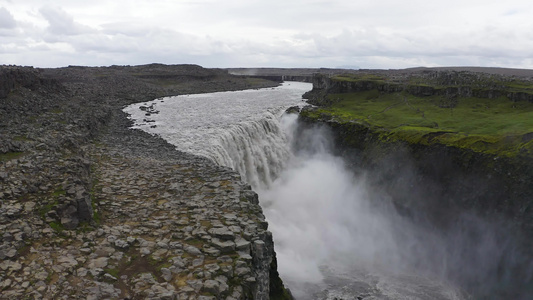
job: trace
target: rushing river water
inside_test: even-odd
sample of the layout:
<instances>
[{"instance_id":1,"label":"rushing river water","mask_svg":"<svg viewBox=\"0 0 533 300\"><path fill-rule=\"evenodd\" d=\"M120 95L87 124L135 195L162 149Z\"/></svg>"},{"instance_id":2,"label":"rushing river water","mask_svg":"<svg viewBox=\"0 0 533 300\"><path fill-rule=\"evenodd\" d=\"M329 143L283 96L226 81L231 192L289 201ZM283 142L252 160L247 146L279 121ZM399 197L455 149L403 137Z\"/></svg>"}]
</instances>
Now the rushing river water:
<instances>
[{"instance_id":1,"label":"rushing river water","mask_svg":"<svg viewBox=\"0 0 533 300\"><path fill-rule=\"evenodd\" d=\"M305 104L300 96L312 87L308 83L286 82L278 88L180 96L131 105L125 109L135 121L135 127L159 135L174 145L179 150L207 157L217 163L237 170L259 195L260 201L274 237L280 276L298 299L468 299L464 292L450 281L451 270L462 267L461 239L453 240L458 244L448 248L449 241L421 228L417 228L396 213L387 195L366 183L365 177L348 170L342 158L333 156L330 149L331 144L327 130L323 128L311 128L301 132L295 115L282 115L287 107ZM472 247L485 249L473 255L498 255L494 242L488 237ZM478 269L486 267L482 260L479 265L471 264L472 277L476 278Z\"/></svg>"}]
</instances>

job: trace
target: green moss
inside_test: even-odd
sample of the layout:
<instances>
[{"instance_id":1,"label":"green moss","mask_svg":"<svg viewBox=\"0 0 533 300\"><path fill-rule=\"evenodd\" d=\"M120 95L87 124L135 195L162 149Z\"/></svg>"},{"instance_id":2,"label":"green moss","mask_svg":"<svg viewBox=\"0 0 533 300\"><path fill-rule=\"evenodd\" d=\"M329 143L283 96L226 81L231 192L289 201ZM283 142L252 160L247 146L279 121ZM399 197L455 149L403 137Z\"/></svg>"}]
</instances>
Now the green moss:
<instances>
[{"instance_id":1,"label":"green moss","mask_svg":"<svg viewBox=\"0 0 533 300\"><path fill-rule=\"evenodd\" d=\"M49 226L57 232L61 233L64 229L63 225L57 222L51 222L50 221Z\"/></svg>"},{"instance_id":2,"label":"green moss","mask_svg":"<svg viewBox=\"0 0 533 300\"><path fill-rule=\"evenodd\" d=\"M533 86L531 82L520 80L515 79L505 82L503 82L503 85L513 90L514 91L529 92L529 93L533 92Z\"/></svg>"},{"instance_id":3,"label":"green moss","mask_svg":"<svg viewBox=\"0 0 533 300\"><path fill-rule=\"evenodd\" d=\"M170 268L173 264L169 262L164 262L162 263L157 266L157 270L160 271L162 270L160 269L166 268Z\"/></svg>"},{"instance_id":4,"label":"green moss","mask_svg":"<svg viewBox=\"0 0 533 300\"><path fill-rule=\"evenodd\" d=\"M80 222L76 229L76 232L80 233L84 233L92 231L95 229L92 225L87 222Z\"/></svg>"},{"instance_id":5,"label":"green moss","mask_svg":"<svg viewBox=\"0 0 533 300\"><path fill-rule=\"evenodd\" d=\"M372 74L344 74L340 75L337 75L330 78L334 81L346 81L350 82L365 81L385 81L386 79L382 76L380 76Z\"/></svg>"},{"instance_id":6,"label":"green moss","mask_svg":"<svg viewBox=\"0 0 533 300\"><path fill-rule=\"evenodd\" d=\"M58 197L62 195L65 195L66 193L66 191L62 188L57 188L52 194L53 197Z\"/></svg>"},{"instance_id":7,"label":"green moss","mask_svg":"<svg viewBox=\"0 0 533 300\"><path fill-rule=\"evenodd\" d=\"M119 270L117 269L112 268L111 268L104 269L105 272L111 275L116 278L120 277L119 276Z\"/></svg>"},{"instance_id":8,"label":"green moss","mask_svg":"<svg viewBox=\"0 0 533 300\"><path fill-rule=\"evenodd\" d=\"M190 245L198 248L202 248L204 246L205 242L199 239L188 239L190 240L185 240L185 244L186 243Z\"/></svg>"},{"instance_id":9,"label":"green moss","mask_svg":"<svg viewBox=\"0 0 533 300\"><path fill-rule=\"evenodd\" d=\"M417 97L407 93L390 93L380 94L375 90L362 92L341 94L331 94L327 97L337 100L330 106L302 112L303 116L314 119L332 119L340 123L351 123L355 122L366 125L376 131L380 132L380 138L384 140L397 141L405 141L411 143L432 144L437 143L471 149L477 152L483 152L507 156L513 156L531 152L533 144L529 141L523 142L522 135L533 132L533 103L521 102L513 102L504 97L492 99L470 97L466 98L458 98L454 107L443 105L448 99L444 96Z\"/></svg>"},{"instance_id":10,"label":"green moss","mask_svg":"<svg viewBox=\"0 0 533 300\"><path fill-rule=\"evenodd\" d=\"M52 271L51 273L50 271L45 279L45 282L48 284L50 284L52 280L53 275Z\"/></svg>"},{"instance_id":11,"label":"green moss","mask_svg":"<svg viewBox=\"0 0 533 300\"><path fill-rule=\"evenodd\" d=\"M52 209L58 205L57 199L43 206L38 210L39 214L40 215L42 219L44 219L47 213L51 211Z\"/></svg>"},{"instance_id":12,"label":"green moss","mask_svg":"<svg viewBox=\"0 0 533 300\"><path fill-rule=\"evenodd\" d=\"M100 215L99 211L93 209L94 213L93 211L93 219L95 222L97 226L101 224L101 213Z\"/></svg>"},{"instance_id":13,"label":"green moss","mask_svg":"<svg viewBox=\"0 0 533 300\"><path fill-rule=\"evenodd\" d=\"M21 157L24 153L22 152L7 152L9 153L0 154L0 162L8 161L14 159Z\"/></svg>"},{"instance_id":14,"label":"green moss","mask_svg":"<svg viewBox=\"0 0 533 300\"><path fill-rule=\"evenodd\" d=\"M61 196L66 194L66 191L59 187L54 190L50 195L53 199L50 199L48 203L40 207L38 211L39 214L42 219L45 219L46 214L56 207L59 203L58 198ZM57 223L53 222L54 224L50 223L50 226L55 229L59 227L56 225L58 225L62 227L62 225Z\"/></svg>"},{"instance_id":15,"label":"green moss","mask_svg":"<svg viewBox=\"0 0 533 300\"><path fill-rule=\"evenodd\" d=\"M13 140L18 141L30 141L32 140L25 136L15 136L13 139Z\"/></svg>"},{"instance_id":16,"label":"green moss","mask_svg":"<svg viewBox=\"0 0 533 300\"><path fill-rule=\"evenodd\" d=\"M54 114L59 114L63 112L64 111L60 108L56 108L49 111Z\"/></svg>"}]
</instances>

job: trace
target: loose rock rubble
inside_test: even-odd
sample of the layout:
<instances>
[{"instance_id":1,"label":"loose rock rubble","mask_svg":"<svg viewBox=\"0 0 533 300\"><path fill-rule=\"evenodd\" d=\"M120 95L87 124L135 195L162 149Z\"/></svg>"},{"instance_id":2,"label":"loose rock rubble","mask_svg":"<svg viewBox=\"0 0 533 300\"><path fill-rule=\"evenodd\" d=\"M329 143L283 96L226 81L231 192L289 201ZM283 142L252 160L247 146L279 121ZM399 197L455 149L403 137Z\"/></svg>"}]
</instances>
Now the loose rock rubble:
<instances>
[{"instance_id":1,"label":"loose rock rubble","mask_svg":"<svg viewBox=\"0 0 533 300\"><path fill-rule=\"evenodd\" d=\"M277 277L272 237L255 194L234 171L216 166L208 160L177 151L161 139L136 130L127 129L130 123L116 104L107 107L49 112L29 113L3 122L1 140L6 148L0 158L0 299L268 299L273 274ZM113 95L113 88L87 85L83 88L101 90ZM77 93L88 99L92 92L80 88L77 82ZM51 124L40 128L31 118L41 123L47 120ZM148 96L140 95L129 102L143 101ZM59 91L56 99L70 100ZM36 97L30 91L24 90L21 95ZM74 89L66 83L67 91ZM124 97L116 103L124 104ZM3 112L13 112L5 107Z\"/></svg>"}]
</instances>

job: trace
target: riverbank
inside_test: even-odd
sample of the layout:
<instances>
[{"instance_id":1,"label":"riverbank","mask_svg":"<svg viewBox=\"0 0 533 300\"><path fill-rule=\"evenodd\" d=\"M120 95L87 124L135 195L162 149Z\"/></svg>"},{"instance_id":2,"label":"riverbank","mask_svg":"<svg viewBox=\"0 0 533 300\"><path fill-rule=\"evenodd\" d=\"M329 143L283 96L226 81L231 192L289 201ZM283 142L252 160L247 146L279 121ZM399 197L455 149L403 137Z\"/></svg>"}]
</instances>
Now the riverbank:
<instances>
[{"instance_id":1,"label":"riverbank","mask_svg":"<svg viewBox=\"0 0 533 300\"><path fill-rule=\"evenodd\" d=\"M26 297L38 299L90 299L113 298L136 299L173 299L177 297L191 299L266 299L273 297L284 298L284 290L277 273L273 243L255 193L242 183L235 172L216 166L207 160L177 151L163 140L137 130L129 130L130 122L121 110L127 104L151 100L162 96L275 86L275 82L232 76L221 70L211 70L189 65L178 66L149 65L132 67L35 69L16 67L1 67L2 88L0 112L1 128L0 155L1 211L0 280L1 298Z\"/></svg>"}]
</instances>

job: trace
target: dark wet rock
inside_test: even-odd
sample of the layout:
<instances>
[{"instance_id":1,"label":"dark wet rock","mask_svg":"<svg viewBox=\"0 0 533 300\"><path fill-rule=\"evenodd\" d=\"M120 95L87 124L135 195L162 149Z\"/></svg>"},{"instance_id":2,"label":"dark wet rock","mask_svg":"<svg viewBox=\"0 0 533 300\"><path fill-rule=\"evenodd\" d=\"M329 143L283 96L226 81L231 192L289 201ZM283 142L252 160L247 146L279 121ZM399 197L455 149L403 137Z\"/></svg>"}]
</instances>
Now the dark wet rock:
<instances>
[{"instance_id":1,"label":"dark wet rock","mask_svg":"<svg viewBox=\"0 0 533 300\"><path fill-rule=\"evenodd\" d=\"M290 114L297 114L299 113L301 108L298 106L291 106L293 107L289 107L285 112L285 113Z\"/></svg>"}]
</instances>

